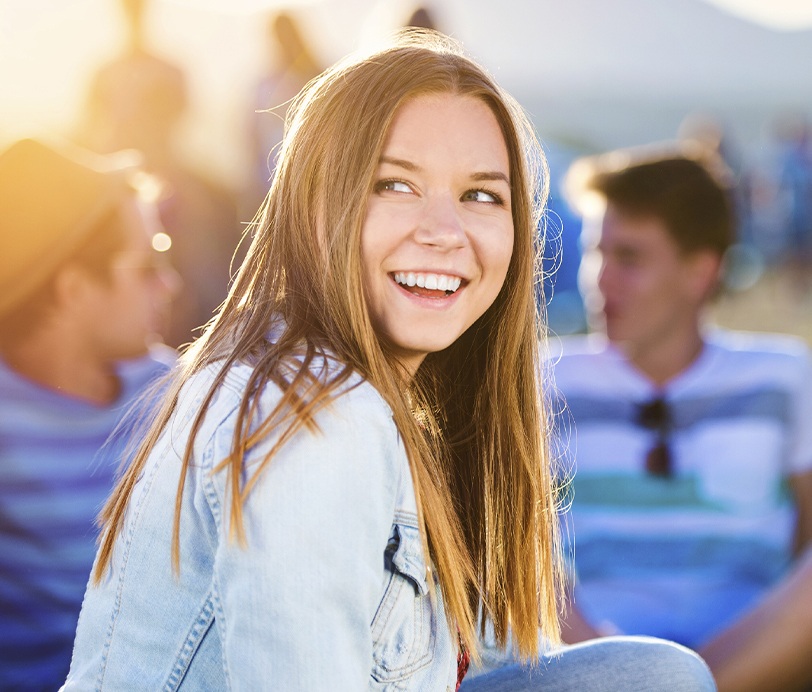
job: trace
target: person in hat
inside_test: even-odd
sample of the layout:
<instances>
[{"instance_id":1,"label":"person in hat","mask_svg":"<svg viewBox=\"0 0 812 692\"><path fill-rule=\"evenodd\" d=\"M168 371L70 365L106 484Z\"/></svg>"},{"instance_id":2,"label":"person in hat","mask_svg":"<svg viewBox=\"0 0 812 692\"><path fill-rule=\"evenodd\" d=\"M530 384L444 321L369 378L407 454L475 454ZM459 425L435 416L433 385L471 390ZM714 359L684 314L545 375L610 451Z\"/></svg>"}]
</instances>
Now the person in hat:
<instances>
[{"instance_id":1,"label":"person in hat","mask_svg":"<svg viewBox=\"0 0 812 692\"><path fill-rule=\"evenodd\" d=\"M137 169L120 157L101 157L29 139L13 143L0 157L0 543L0 689L57 689L67 672L82 598L95 551L94 519L113 484L121 443L105 443L136 396L173 361L174 351L157 346L175 279L150 241L161 228Z\"/></svg>"},{"instance_id":2,"label":"person in hat","mask_svg":"<svg viewBox=\"0 0 812 692\"><path fill-rule=\"evenodd\" d=\"M714 155L687 145L660 145L613 152L575 162L566 177L571 195L585 215L582 280L594 327L590 335L562 339L562 354L555 364L555 381L561 395L562 440L575 461L571 518L576 572L574 625L563 632L572 641L593 634L579 616L597 630L670 638L703 653L717 635L766 598L812 541L812 358L804 341L787 335L742 333L711 326L706 311L720 285L726 251L734 241L735 224L725 169ZM718 646L713 646L712 669L718 675L724 664ZM758 689L797 689L779 684Z\"/></svg>"}]
</instances>

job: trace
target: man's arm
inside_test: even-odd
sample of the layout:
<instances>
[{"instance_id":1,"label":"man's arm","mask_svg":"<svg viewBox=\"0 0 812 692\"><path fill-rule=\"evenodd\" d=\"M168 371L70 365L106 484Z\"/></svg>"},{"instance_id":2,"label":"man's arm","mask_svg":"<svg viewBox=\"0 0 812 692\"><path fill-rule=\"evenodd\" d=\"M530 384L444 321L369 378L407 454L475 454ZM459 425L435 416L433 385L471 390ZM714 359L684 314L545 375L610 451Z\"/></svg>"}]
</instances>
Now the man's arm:
<instances>
[{"instance_id":1,"label":"man's arm","mask_svg":"<svg viewBox=\"0 0 812 692\"><path fill-rule=\"evenodd\" d=\"M812 682L812 629L808 626L812 619L812 549L804 556L793 571L782 581L748 614L718 635L699 651L710 667L716 679L719 692L801 692L809 689Z\"/></svg>"},{"instance_id":2,"label":"man's arm","mask_svg":"<svg viewBox=\"0 0 812 692\"><path fill-rule=\"evenodd\" d=\"M794 554L798 556L812 544L812 470L790 476L790 486L794 496L797 512L797 519L793 543Z\"/></svg>"}]
</instances>

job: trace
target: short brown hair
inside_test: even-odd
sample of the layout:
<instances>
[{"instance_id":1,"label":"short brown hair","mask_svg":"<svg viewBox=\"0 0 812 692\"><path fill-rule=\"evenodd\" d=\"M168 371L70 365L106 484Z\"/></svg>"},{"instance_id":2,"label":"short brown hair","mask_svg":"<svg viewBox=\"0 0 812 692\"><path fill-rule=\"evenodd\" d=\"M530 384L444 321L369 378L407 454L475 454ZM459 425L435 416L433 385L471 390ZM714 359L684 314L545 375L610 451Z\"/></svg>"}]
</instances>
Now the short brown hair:
<instances>
[{"instance_id":1,"label":"short brown hair","mask_svg":"<svg viewBox=\"0 0 812 692\"><path fill-rule=\"evenodd\" d=\"M576 180L570 182L571 191L576 194L593 191L624 212L636 216L652 216L662 221L669 233L682 251L687 253L708 249L722 256L735 239L735 220L723 165L704 150L676 150L658 152L648 149L618 151L577 161L570 170Z\"/></svg>"}]
</instances>

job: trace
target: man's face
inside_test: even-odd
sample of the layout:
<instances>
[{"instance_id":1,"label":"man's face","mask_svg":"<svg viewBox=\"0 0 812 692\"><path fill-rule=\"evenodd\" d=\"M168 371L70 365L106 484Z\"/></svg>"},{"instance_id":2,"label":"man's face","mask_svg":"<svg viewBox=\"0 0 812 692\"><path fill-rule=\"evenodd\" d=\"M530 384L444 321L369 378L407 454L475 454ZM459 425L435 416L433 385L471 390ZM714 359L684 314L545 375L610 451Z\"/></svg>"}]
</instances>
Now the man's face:
<instances>
[{"instance_id":1,"label":"man's face","mask_svg":"<svg viewBox=\"0 0 812 692\"><path fill-rule=\"evenodd\" d=\"M713 283L717 264L708 252L688 254L682 252L660 219L652 216L635 216L627 214L610 203L607 207L591 242L586 248L582 275L587 305L593 317L602 322L608 338L631 354L680 338L698 328L702 307Z\"/></svg>"},{"instance_id":2,"label":"man's face","mask_svg":"<svg viewBox=\"0 0 812 692\"><path fill-rule=\"evenodd\" d=\"M95 286L86 305L90 318L95 313L96 319L88 327L89 347L95 350L99 358L109 360L137 357L145 353L149 344L158 340L165 329L171 300L179 285L179 278L162 255L154 250L151 243L154 234L163 230L153 207L132 199L124 203L121 212L123 224L126 230L127 240L124 246L112 259L108 280L95 279Z\"/></svg>"}]
</instances>

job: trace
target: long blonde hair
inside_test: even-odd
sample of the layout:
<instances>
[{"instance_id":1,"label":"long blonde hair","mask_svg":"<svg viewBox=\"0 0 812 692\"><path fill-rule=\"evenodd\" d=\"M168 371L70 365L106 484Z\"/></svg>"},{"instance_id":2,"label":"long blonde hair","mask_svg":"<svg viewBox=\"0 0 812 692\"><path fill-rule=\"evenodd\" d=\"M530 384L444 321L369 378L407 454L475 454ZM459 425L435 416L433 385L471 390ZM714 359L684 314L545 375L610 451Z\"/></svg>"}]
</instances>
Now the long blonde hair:
<instances>
[{"instance_id":1,"label":"long blonde hair","mask_svg":"<svg viewBox=\"0 0 812 692\"><path fill-rule=\"evenodd\" d=\"M160 411L131 463L102 512L103 533L94 577L98 582L108 567L132 489L150 452L174 410L182 383L207 365L220 360L223 364L195 421L185 452L175 511L173 565L180 569L178 529L182 494L194 440L212 396L232 364L244 360L255 366L241 404L231 453L216 469L229 475L231 502L230 535L244 545L242 506L261 470L272 461L272 453L247 483L241 475L244 453L272 429L283 430L281 445L303 427L312 427L314 413L329 402L353 372L373 384L391 407L410 461L426 548L437 574L449 617L469 649L475 651L478 629L492 620L498 642L505 644L510 629L521 654L528 659L537 654L539 629L552 642L558 641L558 596L561 579L556 495L547 445L547 420L541 383L538 344L541 335L537 231L547 183L546 164L522 109L450 40L432 32L401 33L392 46L368 57L341 62L308 84L291 106L274 182L258 219L251 246L218 315L184 356ZM386 135L398 107L418 94L447 92L479 98L492 109L502 129L509 154L515 246L504 286L486 313L453 345L426 358L405 393L402 371L372 328L361 281L360 233ZM254 429L259 394L270 381L284 392L279 406ZM330 376L313 376L310 362L328 350L345 366ZM272 323L284 325L271 343L267 337Z\"/></svg>"}]
</instances>

